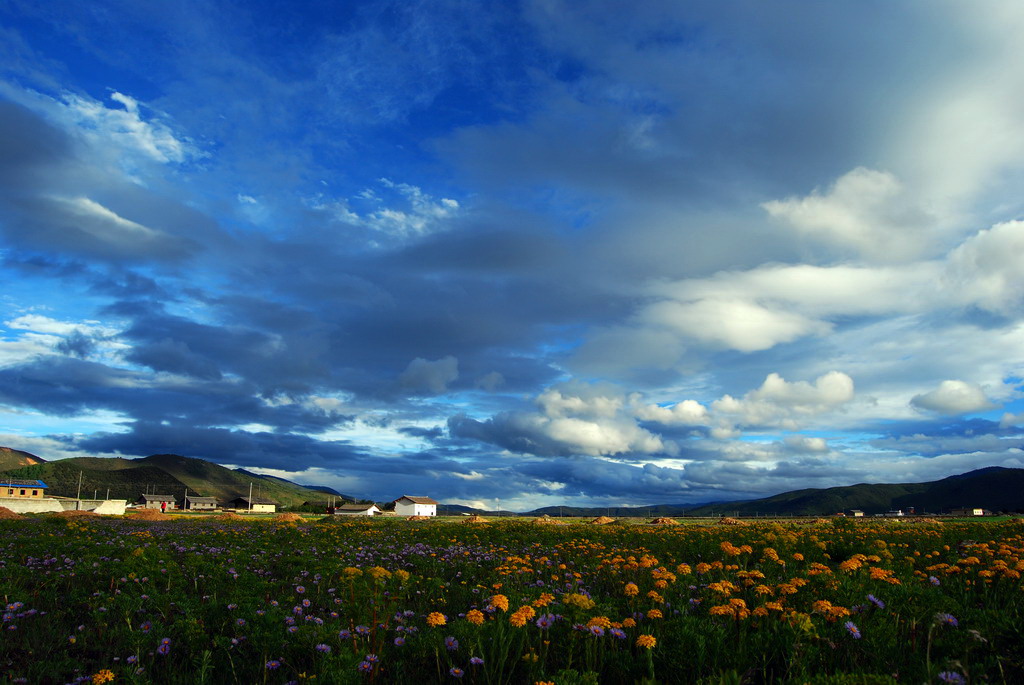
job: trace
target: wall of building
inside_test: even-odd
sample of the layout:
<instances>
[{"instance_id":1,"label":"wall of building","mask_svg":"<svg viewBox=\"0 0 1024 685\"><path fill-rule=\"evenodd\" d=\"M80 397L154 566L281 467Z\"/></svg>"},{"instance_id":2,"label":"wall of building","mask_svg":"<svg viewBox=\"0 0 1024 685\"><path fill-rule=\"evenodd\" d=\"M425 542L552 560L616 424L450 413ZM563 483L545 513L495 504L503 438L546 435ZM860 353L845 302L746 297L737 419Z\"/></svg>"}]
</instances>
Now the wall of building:
<instances>
[{"instance_id":1,"label":"wall of building","mask_svg":"<svg viewBox=\"0 0 1024 685\"><path fill-rule=\"evenodd\" d=\"M124 515L127 500L83 500L44 498L40 499L0 497L0 505L20 514L25 513L54 513L71 510L81 510L108 515Z\"/></svg>"}]
</instances>

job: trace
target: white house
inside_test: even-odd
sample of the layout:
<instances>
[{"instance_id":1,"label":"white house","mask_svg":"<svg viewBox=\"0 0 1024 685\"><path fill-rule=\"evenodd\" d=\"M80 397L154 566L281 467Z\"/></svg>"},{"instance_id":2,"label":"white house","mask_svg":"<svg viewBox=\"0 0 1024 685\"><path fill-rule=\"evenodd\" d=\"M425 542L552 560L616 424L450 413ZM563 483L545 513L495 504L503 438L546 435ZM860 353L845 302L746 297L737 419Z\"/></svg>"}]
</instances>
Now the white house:
<instances>
[{"instance_id":1,"label":"white house","mask_svg":"<svg viewBox=\"0 0 1024 685\"><path fill-rule=\"evenodd\" d=\"M240 511L248 511L254 513L272 513L276 512L277 503L269 499L258 497L252 497L240 496L232 500L228 503L230 507Z\"/></svg>"},{"instance_id":2,"label":"white house","mask_svg":"<svg viewBox=\"0 0 1024 685\"><path fill-rule=\"evenodd\" d=\"M368 504L344 504L337 506L334 510L335 515L358 516L372 516L382 514L381 510L374 503Z\"/></svg>"},{"instance_id":3,"label":"white house","mask_svg":"<svg viewBox=\"0 0 1024 685\"><path fill-rule=\"evenodd\" d=\"M437 502L429 497L415 496L411 496L405 495L395 501L395 514L402 516L436 516Z\"/></svg>"},{"instance_id":4,"label":"white house","mask_svg":"<svg viewBox=\"0 0 1024 685\"><path fill-rule=\"evenodd\" d=\"M963 517L970 516L982 516L986 515L986 511L982 508L961 507L952 509L950 513L953 516Z\"/></svg>"}]
</instances>

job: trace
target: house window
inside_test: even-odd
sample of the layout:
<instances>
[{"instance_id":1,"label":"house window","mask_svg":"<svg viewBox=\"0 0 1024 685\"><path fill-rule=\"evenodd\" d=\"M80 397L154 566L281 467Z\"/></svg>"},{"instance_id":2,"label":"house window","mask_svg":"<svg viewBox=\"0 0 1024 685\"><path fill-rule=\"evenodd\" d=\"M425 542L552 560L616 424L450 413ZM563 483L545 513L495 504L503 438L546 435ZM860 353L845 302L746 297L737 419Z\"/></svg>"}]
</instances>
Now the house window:
<instances>
[{"instance_id":1,"label":"house window","mask_svg":"<svg viewBox=\"0 0 1024 685\"><path fill-rule=\"evenodd\" d=\"M33 490L32 492L32 496L37 496L38 494L38 490Z\"/></svg>"},{"instance_id":2,"label":"house window","mask_svg":"<svg viewBox=\"0 0 1024 685\"><path fill-rule=\"evenodd\" d=\"M26 494L26 490L25 489L21 489L20 491L20 495L24 496Z\"/></svg>"},{"instance_id":3,"label":"house window","mask_svg":"<svg viewBox=\"0 0 1024 685\"><path fill-rule=\"evenodd\" d=\"M11 496L15 495L14 494L14 490L13 489L9 489L8 491L8 495Z\"/></svg>"}]
</instances>

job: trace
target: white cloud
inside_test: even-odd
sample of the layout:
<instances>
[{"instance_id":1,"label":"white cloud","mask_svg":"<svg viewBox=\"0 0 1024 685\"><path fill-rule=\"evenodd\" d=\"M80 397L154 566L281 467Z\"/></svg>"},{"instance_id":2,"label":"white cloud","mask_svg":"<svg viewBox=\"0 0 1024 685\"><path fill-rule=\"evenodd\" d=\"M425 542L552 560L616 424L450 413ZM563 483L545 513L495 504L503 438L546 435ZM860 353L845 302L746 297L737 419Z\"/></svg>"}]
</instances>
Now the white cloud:
<instances>
[{"instance_id":1,"label":"white cloud","mask_svg":"<svg viewBox=\"0 0 1024 685\"><path fill-rule=\"evenodd\" d=\"M882 261L897 261L916 257L930 247L928 231L937 220L914 200L893 174L859 167L842 176L825 192L816 191L802 198L793 197L764 203L763 207L771 216L784 221L809 237L846 248L851 248L859 255Z\"/></svg>"},{"instance_id":2,"label":"white cloud","mask_svg":"<svg viewBox=\"0 0 1024 685\"><path fill-rule=\"evenodd\" d=\"M1000 428L1024 427L1024 413L1015 414L1007 412L1001 418L999 424Z\"/></svg>"},{"instance_id":3,"label":"white cloud","mask_svg":"<svg viewBox=\"0 0 1024 685\"><path fill-rule=\"evenodd\" d=\"M846 373L832 371L817 378L813 384L804 381L788 382L776 373L769 374L760 388L749 392L741 399L726 395L710 404L716 419L727 420L732 424L763 427L780 427L792 430L799 428L807 421L823 414L837 410L854 398L854 382Z\"/></svg>"},{"instance_id":4,"label":"white cloud","mask_svg":"<svg viewBox=\"0 0 1024 685\"><path fill-rule=\"evenodd\" d=\"M120 147L137 151L153 160L163 163L182 163L192 158L200 156L189 140L177 136L169 126L158 119L144 120L140 111L139 102L129 96L116 92L110 98L124 107L111 108L94 99L72 94L64 94L63 103L67 118L82 129L94 132L99 138L114 142ZM158 117L165 116L157 112Z\"/></svg>"},{"instance_id":5,"label":"white cloud","mask_svg":"<svg viewBox=\"0 0 1024 685\"><path fill-rule=\"evenodd\" d=\"M829 448L826 440L819 437L811 437L796 435L788 435L783 439L782 444L783 448L788 451L799 453L819 454L828 452Z\"/></svg>"},{"instance_id":6,"label":"white cloud","mask_svg":"<svg viewBox=\"0 0 1024 685\"><path fill-rule=\"evenodd\" d=\"M638 316L643 325L665 327L708 345L748 352L765 350L810 334L824 335L832 328L828 323L817 321L797 313L770 308L751 301L739 299L711 298L692 302L663 301L649 306Z\"/></svg>"},{"instance_id":7,"label":"white cloud","mask_svg":"<svg viewBox=\"0 0 1024 685\"><path fill-rule=\"evenodd\" d=\"M641 420L657 422L666 425L707 425L709 418L707 408L695 400L687 399L673 405L665 407L654 404L640 407L635 413L636 417Z\"/></svg>"},{"instance_id":8,"label":"white cloud","mask_svg":"<svg viewBox=\"0 0 1024 685\"><path fill-rule=\"evenodd\" d=\"M447 386L458 378L458 362L456 358L450 355L441 359L431 361L421 358L417 358L411 361L405 371L400 375L399 380L403 387L413 392L428 392L434 394L442 394L447 390Z\"/></svg>"},{"instance_id":9,"label":"white cloud","mask_svg":"<svg viewBox=\"0 0 1024 685\"><path fill-rule=\"evenodd\" d=\"M915 395L911 400L911 404L918 408L942 414L952 415L969 413L993 409L996 405L989 401L981 387L976 384L959 380L944 380L937 388L926 393Z\"/></svg>"},{"instance_id":10,"label":"white cloud","mask_svg":"<svg viewBox=\"0 0 1024 685\"><path fill-rule=\"evenodd\" d=\"M1006 314L1018 312L1024 299L1024 236L1024 221L1010 221L997 224L970 237L949 253L943 276L943 285L948 294L964 304L975 304L989 311Z\"/></svg>"}]
</instances>

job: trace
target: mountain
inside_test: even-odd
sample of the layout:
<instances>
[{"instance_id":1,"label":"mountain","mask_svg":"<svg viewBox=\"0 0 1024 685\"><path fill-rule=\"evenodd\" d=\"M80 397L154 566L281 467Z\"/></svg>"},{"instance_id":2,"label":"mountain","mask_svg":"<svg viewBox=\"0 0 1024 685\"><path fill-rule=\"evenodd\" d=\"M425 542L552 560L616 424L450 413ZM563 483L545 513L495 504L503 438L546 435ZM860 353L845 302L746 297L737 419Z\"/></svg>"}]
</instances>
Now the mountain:
<instances>
[{"instance_id":1,"label":"mountain","mask_svg":"<svg viewBox=\"0 0 1024 685\"><path fill-rule=\"evenodd\" d=\"M77 496L80 480L82 497L105 496L133 501L146 492L172 495L179 499L186 493L215 497L223 501L242 495L251 494L271 499L286 507L298 506L307 501L326 502L327 497L324 492L299 485L280 478L255 474L241 469L233 470L204 460L169 454L160 454L137 459L80 457L47 462L27 453L21 453L34 462L7 468L0 468L0 472L13 477L38 478L47 483L49 495Z\"/></svg>"},{"instance_id":2,"label":"mountain","mask_svg":"<svg viewBox=\"0 0 1024 685\"><path fill-rule=\"evenodd\" d=\"M1024 511L1024 469L1012 469L1000 467L988 467L936 481L900 484L862 484L822 489L806 489L788 492L757 500L726 502L688 508L686 515L706 516L714 514L763 515L779 514L794 515L825 515L858 508L868 515L898 509L907 510L912 506L917 513L942 513L958 507L980 507L993 511Z\"/></svg>"},{"instance_id":3,"label":"mountain","mask_svg":"<svg viewBox=\"0 0 1024 685\"><path fill-rule=\"evenodd\" d=\"M45 460L32 454L27 452L6 447L0 447L0 472L12 469L44 463Z\"/></svg>"}]
</instances>

